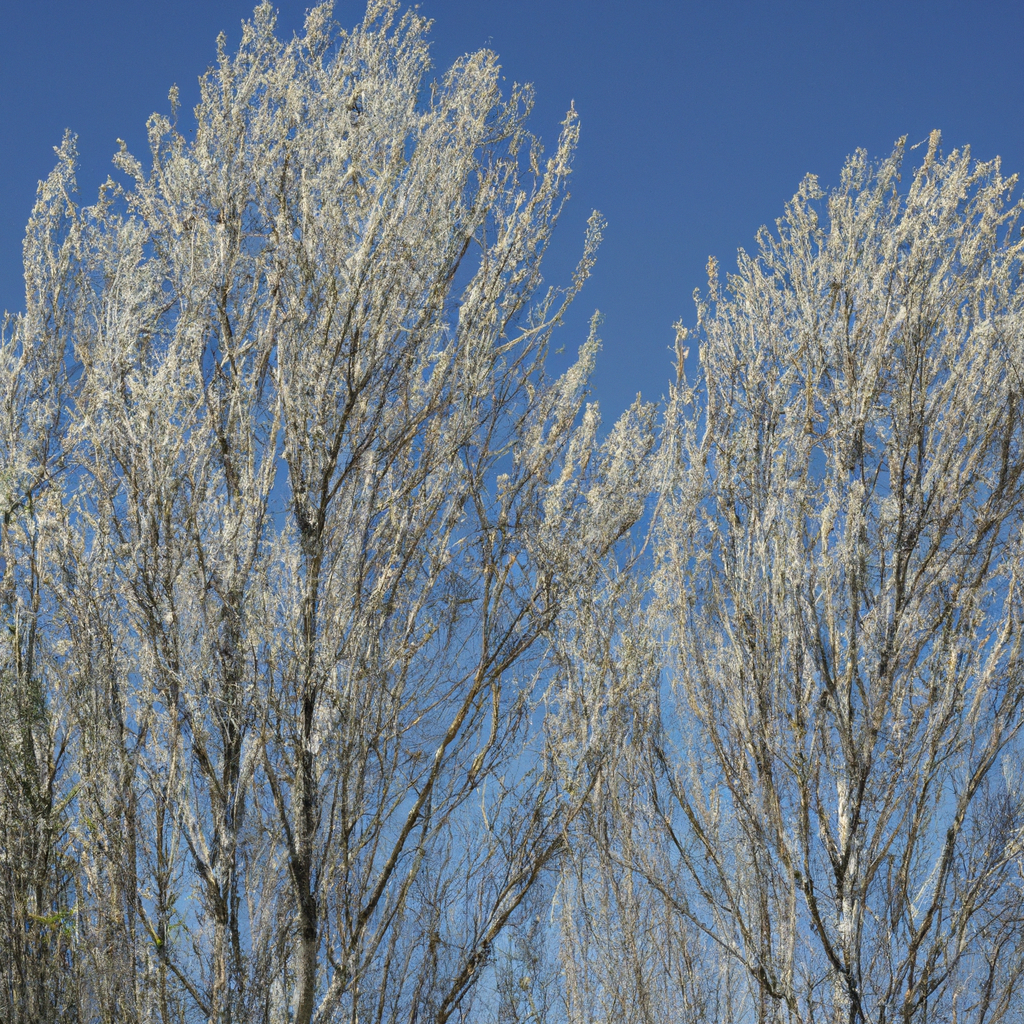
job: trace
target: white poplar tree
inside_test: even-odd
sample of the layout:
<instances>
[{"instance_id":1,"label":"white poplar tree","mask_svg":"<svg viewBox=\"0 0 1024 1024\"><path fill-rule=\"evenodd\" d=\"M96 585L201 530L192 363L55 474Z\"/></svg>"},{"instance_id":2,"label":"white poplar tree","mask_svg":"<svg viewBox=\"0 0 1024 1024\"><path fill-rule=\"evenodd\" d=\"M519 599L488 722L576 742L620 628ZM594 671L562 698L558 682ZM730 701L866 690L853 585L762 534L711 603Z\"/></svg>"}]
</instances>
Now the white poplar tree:
<instances>
[{"instance_id":1,"label":"white poplar tree","mask_svg":"<svg viewBox=\"0 0 1024 1024\"><path fill-rule=\"evenodd\" d=\"M723 288L711 262L709 292L698 300L699 377L672 391L663 469L655 593L671 698L622 773L640 810L623 823L628 865L748 987L743 1019L840 1022L1020 1020L1024 945L1024 794L1020 786L1024 621L1024 302L1021 203L996 162L976 164L966 148L942 157L935 132L923 160L901 185L904 143L877 165L858 152L828 195L808 176L773 233L762 229L757 255L742 253Z\"/></svg>"},{"instance_id":2,"label":"white poplar tree","mask_svg":"<svg viewBox=\"0 0 1024 1024\"><path fill-rule=\"evenodd\" d=\"M220 43L217 66L203 77L193 140L164 115L149 119L150 167L120 149L121 184L108 180L94 206L76 204L73 139L41 189L25 242L26 311L7 325L0 353L4 464L12 505L30 506L30 552L4 531L8 602L38 649L24 677L40 690L40 770L50 763L59 829L70 836L74 883L54 879L48 898L74 910L65 945L73 1020L215 1022L464 1019L530 889L552 871L600 764L593 750L554 749L544 716L571 681L563 651L615 575L615 549L644 510L653 410L638 403L601 440L596 406L585 403L597 336L561 376L544 371L550 336L591 269L602 223L592 217L582 259L569 288L540 290L540 263L562 204L578 131L573 110L550 157L527 131L528 89L500 98L495 54L468 54L430 87L426 21L389 0L373 0L360 27L339 32L328 3L310 11L303 36L280 43L269 4L258 6L235 55Z\"/></svg>"}]
</instances>

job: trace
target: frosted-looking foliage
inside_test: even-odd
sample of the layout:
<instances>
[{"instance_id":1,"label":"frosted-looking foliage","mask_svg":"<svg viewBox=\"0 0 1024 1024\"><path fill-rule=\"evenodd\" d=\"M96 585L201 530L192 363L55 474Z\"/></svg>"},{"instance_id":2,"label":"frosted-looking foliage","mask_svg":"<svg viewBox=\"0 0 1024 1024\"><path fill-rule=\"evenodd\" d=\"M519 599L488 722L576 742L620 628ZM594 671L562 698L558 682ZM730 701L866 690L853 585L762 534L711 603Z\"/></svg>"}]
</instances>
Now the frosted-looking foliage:
<instances>
[{"instance_id":1,"label":"frosted-looking foliage","mask_svg":"<svg viewBox=\"0 0 1024 1024\"><path fill-rule=\"evenodd\" d=\"M328 3L310 11L303 36L281 43L266 2L202 81L194 135L171 115L150 118L148 167L122 147L94 205L78 204L73 137L40 190L25 238L26 310L4 322L0 361L0 1020L14 1024L311 1024L464 1020L504 1024L712 1022L1020 1024L1024 999L1024 797L1020 731L1024 688L1024 247L1014 181L931 138L920 165L901 182L905 145L878 164L857 153L827 196L812 176L723 286L712 262L708 292L696 300L700 372L687 380L685 330L659 436L654 408L639 401L606 430L588 396L599 320L563 374L545 370L551 334L590 273L603 224L595 213L568 287L544 289L539 268L566 193L579 126L571 108L550 155L527 131L528 89L501 94L495 54L469 54L431 85L425 20L390 0L372 0L361 26L341 32Z\"/></svg>"},{"instance_id":2,"label":"frosted-looking foliage","mask_svg":"<svg viewBox=\"0 0 1024 1024\"><path fill-rule=\"evenodd\" d=\"M571 110L550 156L525 129L529 90L500 95L497 57L486 50L462 58L431 87L424 19L388 0L373 0L360 27L339 32L328 3L310 11L302 37L279 42L269 4L258 7L235 55L220 44L217 65L202 80L194 138L171 117L150 118L148 168L123 147L95 205L76 205L73 138L41 188L25 239L26 311L6 322L0 353L3 642L2 981L0 1016L6 1021L295 1022L469 1019L477 990L527 989L492 966L506 926L530 932L520 906L556 861L600 765L600 747L543 721L576 686L566 653L617 578L616 549L645 508L653 434L652 409L639 403L600 441L597 408L585 405L596 335L562 377L544 373L550 334L588 275L602 228L595 214L571 286L543 291L539 266L564 197L578 130Z\"/></svg>"},{"instance_id":3,"label":"frosted-looking foliage","mask_svg":"<svg viewBox=\"0 0 1024 1024\"><path fill-rule=\"evenodd\" d=\"M974 163L967 149L942 156L935 132L918 166L901 182L905 145L876 165L857 152L828 196L808 176L778 222L721 286L712 261L708 293L697 299L700 373L672 388L661 468L655 601L665 687L662 715L623 758L623 795L638 808L621 822L614 859L671 922L704 950L702 986L715 978L712 1019L761 1021L1019 1021L1024 963L1024 793L1006 781L1019 776L1024 644L1024 299L1020 213L997 163Z\"/></svg>"}]
</instances>

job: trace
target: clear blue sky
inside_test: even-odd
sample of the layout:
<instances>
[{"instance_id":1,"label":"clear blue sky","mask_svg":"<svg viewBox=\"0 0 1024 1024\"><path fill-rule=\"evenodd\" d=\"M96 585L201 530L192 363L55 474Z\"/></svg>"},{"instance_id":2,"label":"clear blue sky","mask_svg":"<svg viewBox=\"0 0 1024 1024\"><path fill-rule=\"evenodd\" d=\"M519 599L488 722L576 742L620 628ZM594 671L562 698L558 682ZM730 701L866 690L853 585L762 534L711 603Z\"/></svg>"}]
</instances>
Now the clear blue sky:
<instances>
[{"instance_id":1,"label":"clear blue sky","mask_svg":"<svg viewBox=\"0 0 1024 1024\"><path fill-rule=\"evenodd\" d=\"M596 270L560 340L574 350L595 307L605 313L604 343L594 388L607 417L619 411L638 391L657 399L670 377L671 323L693 320L691 292L702 284L708 254L731 266L738 246L750 247L759 224L773 222L808 170L832 185L847 154L860 146L881 157L903 133L916 143L939 127L947 149L969 143L977 158L1003 157L1005 172L1024 171L1024 0L932 0L877 2L873 0L633 0L421 0L421 11L434 20L434 56L439 72L461 53L487 45L499 53L507 78L536 84L535 131L551 143L571 99L581 115L582 133L570 206L562 221L546 275L549 282L565 281L580 249L584 222L594 207L610 222ZM139 156L146 154L144 120L154 110L166 111L168 86L178 82L186 111L198 100L197 78L214 59L216 34L223 29L233 48L253 3L238 0L0 0L0 141L0 309L22 307L20 243L38 179L48 173L65 127L79 135L81 199L91 203L120 135ZM300 29L306 0L279 0L279 35ZM347 27L361 20L363 5L355 0L339 0L335 16Z\"/></svg>"}]
</instances>

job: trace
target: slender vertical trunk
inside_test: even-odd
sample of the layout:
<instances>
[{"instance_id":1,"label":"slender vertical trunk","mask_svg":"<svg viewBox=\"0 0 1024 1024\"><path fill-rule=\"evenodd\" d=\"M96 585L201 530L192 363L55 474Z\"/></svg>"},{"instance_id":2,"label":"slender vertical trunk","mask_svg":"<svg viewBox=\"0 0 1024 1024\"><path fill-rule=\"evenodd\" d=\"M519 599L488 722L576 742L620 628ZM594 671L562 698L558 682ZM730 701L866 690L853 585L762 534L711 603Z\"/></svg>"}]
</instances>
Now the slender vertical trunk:
<instances>
[{"instance_id":1,"label":"slender vertical trunk","mask_svg":"<svg viewBox=\"0 0 1024 1024\"><path fill-rule=\"evenodd\" d=\"M313 891L312 867L315 826L314 761L309 744L312 724L313 701L306 699L303 720L304 745L300 759L299 770L296 847L292 865L292 875L296 890L296 903L298 931L298 954L297 973L298 993L295 1024L309 1024L314 1008L319 940L316 897Z\"/></svg>"},{"instance_id":2,"label":"slender vertical trunk","mask_svg":"<svg viewBox=\"0 0 1024 1024\"><path fill-rule=\"evenodd\" d=\"M222 750L220 789L222 804L218 809L215 839L217 862L214 869L217 891L217 912L215 928L215 968L220 990L220 1020L225 1024L231 1024L235 1017L235 1006L243 998L246 982L241 955L236 888L237 882L238 833L244 813L245 794L240 791L241 757L244 731L242 702L243 696L239 613L243 595L239 587L231 587L221 611L221 636L220 651L224 712L219 726Z\"/></svg>"},{"instance_id":3,"label":"slender vertical trunk","mask_svg":"<svg viewBox=\"0 0 1024 1024\"><path fill-rule=\"evenodd\" d=\"M317 906L315 896L309 892L308 879L303 884L304 892L298 903L298 916L299 932L297 972L298 994L296 1007L295 1024L309 1024L313 1013L316 987L319 938L317 926Z\"/></svg>"},{"instance_id":4,"label":"slender vertical trunk","mask_svg":"<svg viewBox=\"0 0 1024 1024\"><path fill-rule=\"evenodd\" d=\"M318 622L318 595L322 553L320 533L308 523L304 539L307 552L306 592L301 624L304 648L301 670L303 674L302 704L298 733L295 827L295 842L292 857L292 875L295 886L298 931L297 996L295 1024L310 1024L315 1002L319 943L317 905L312 867L317 827L317 800L315 767L313 750L316 707L315 665Z\"/></svg>"}]
</instances>

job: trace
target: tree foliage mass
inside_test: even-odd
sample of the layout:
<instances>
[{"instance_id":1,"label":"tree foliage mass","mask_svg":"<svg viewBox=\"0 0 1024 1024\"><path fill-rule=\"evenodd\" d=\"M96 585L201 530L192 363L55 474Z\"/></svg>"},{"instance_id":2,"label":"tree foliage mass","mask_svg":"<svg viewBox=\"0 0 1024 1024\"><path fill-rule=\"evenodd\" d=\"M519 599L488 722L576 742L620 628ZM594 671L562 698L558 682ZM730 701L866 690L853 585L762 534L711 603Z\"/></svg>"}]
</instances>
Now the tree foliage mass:
<instances>
[{"instance_id":1,"label":"tree foliage mass","mask_svg":"<svg viewBox=\"0 0 1024 1024\"><path fill-rule=\"evenodd\" d=\"M0 1018L13 1024L113 1022L558 1021L1019 1022L1024 940L1024 778L1021 773L1024 465L1024 295L1016 181L931 137L922 162L903 183L904 141L880 164L855 153L828 195L812 176L723 285L713 260L697 303L695 363L678 326L676 378L660 408L639 400L606 428L588 394L600 320L561 373L547 368L551 337L591 270L603 225L595 212L571 283L545 288L539 268L566 193L579 126L571 108L550 155L528 131L529 89L500 94L496 55L471 53L431 84L426 21L391 0L372 0L360 27L340 31L328 4L312 9L302 35L282 43L266 2L203 79L192 140L177 127L178 107L149 119L149 167L122 147L94 205L77 203L74 138L66 137L27 226L24 312L6 319L0 350L0 983Z\"/></svg>"}]
</instances>

